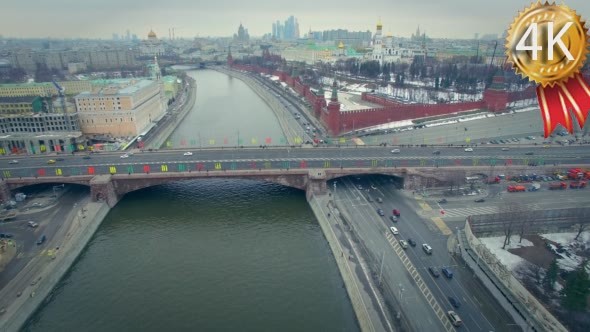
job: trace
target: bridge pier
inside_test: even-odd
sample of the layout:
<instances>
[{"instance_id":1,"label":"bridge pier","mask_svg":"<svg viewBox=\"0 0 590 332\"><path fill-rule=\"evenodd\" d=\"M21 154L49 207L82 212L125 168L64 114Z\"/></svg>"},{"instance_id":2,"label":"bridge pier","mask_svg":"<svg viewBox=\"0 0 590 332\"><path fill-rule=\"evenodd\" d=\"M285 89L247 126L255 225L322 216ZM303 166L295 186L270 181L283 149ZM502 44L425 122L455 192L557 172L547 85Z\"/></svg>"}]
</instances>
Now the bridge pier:
<instances>
[{"instance_id":1,"label":"bridge pier","mask_svg":"<svg viewBox=\"0 0 590 332\"><path fill-rule=\"evenodd\" d=\"M313 195L321 195L327 193L327 178L325 170L321 169L310 169L308 173L308 180L306 188L306 195L308 202Z\"/></svg>"},{"instance_id":2,"label":"bridge pier","mask_svg":"<svg viewBox=\"0 0 590 332\"><path fill-rule=\"evenodd\" d=\"M11 197L12 199L11 191L6 182L7 181L1 180L0 181L0 203L5 203L11 200Z\"/></svg>"},{"instance_id":3,"label":"bridge pier","mask_svg":"<svg viewBox=\"0 0 590 332\"><path fill-rule=\"evenodd\" d=\"M117 203L119 199L113 183L111 175L97 175L90 180L91 198L93 202L102 201L106 202L110 208L114 207Z\"/></svg>"}]
</instances>

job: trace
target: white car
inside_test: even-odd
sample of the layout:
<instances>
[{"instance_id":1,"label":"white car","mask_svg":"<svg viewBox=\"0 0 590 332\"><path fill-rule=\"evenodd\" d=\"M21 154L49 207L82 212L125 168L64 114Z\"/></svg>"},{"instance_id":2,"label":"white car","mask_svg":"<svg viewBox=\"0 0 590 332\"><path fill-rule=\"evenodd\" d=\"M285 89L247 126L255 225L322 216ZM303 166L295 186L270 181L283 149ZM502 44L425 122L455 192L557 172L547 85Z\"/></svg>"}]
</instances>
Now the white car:
<instances>
[{"instance_id":1,"label":"white car","mask_svg":"<svg viewBox=\"0 0 590 332\"><path fill-rule=\"evenodd\" d=\"M194 154L191 152L186 152L182 155L187 156L191 156Z\"/></svg>"},{"instance_id":2,"label":"white car","mask_svg":"<svg viewBox=\"0 0 590 332\"><path fill-rule=\"evenodd\" d=\"M122 155L119 157L122 159L127 158L130 156L127 154Z\"/></svg>"},{"instance_id":3,"label":"white car","mask_svg":"<svg viewBox=\"0 0 590 332\"><path fill-rule=\"evenodd\" d=\"M19 163L18 160L13 160L9 161L9 164L15 164Z\"/></svg>"},{"instance_id":4,"label":"white car","mask_svg":"<svg viewBox=\"0 0 590 332\"><path fill-rule=\"evenodd\" d=\"M398 229L397 228L392 226L393 227L390 227L391 232L395 235L398 235L399 233Z\"/></svg>"},{"instance_id":5,"label":"white car","mask_svg":"<svg viewBox=\"0 0 590 332\"><path fill-rule=\"evenodd\" d=\"M390 153L395 154L399 154L400 153L400 149L394 149L390 151L392 152Z\"/></svg>"},{"instance_id":6,"label":"white car","mask_svg":"<svg viewBox=\"0 0 590 332\"><path fill-rule=\"evenodd\" d=\"M467 148L463 151L468 152L473 152L474 151L473 148Z\"/></svg>"}]
</instances>

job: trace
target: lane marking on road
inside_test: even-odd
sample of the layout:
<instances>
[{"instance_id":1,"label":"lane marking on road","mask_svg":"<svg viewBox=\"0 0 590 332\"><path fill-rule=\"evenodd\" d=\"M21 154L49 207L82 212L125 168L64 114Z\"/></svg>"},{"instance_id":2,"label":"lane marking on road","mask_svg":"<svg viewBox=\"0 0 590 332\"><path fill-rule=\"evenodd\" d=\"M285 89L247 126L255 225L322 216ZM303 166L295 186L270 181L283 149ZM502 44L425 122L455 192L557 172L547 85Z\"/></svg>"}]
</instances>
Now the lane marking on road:
<instances>
[{"instance_id":1,"label":"lane marking on road","mask_svg":"<svg viewBox=\"0 0 590 332\"><path fill-rule=\"evenodd\" d=\"M430 205L424 202L420 202L418 203L422 208L423 210L428 211L432 211L432 207L430 207Z\"/></svg>"},{"instance_id":2,"label":"lane marking on road","mask_svg":"<svg viewBox=\"0 0 590 332\"><path fill-rule=\"evenodd\" d=\"M410 274L416 283L416 284L426 300L433 310L447 332L451 332L455 330L450 322L446 317L446 314L439 304L413 264L403 249L399 244L397 238L388 231L385 235L387 240L393 248L395 253L397 254L405 268Z\"/></svg>"},{"instance_id":3,"label":"lane marking on road","mask_svg":"<svg viewBox=\"0 0 590 332\"><path fill-rule=\"evenodd\" d=\"M443 235L447 236L452 234L452 232L443 220L439 217L432 217L431 219L434 223L439 229L442 233Z\"/></svg>"}]
</instances>

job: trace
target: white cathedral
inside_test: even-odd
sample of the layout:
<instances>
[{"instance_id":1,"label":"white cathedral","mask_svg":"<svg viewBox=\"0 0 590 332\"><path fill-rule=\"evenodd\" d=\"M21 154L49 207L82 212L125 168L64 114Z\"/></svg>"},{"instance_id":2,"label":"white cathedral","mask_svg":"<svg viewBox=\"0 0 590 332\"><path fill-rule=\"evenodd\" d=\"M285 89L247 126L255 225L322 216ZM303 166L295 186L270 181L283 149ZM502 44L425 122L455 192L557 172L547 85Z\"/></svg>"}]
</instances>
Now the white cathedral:
<instances>
[{"instance_id":1,"label":"white cathedral","mask_svg":"<svg viewBox=\"0 0 590 332\"><path fill-rule=\"evenodd\" d=\"M385 63L410 62L412 61L415 55L424 54L422 50L417 49L397 48L394 47L393 36L390 32L384 38L382 31L382 24L380 20L376 27L376 32L373 38L373 49L370 60L378 61L381 66Z\"/></svg>"},{"instance_id":2,"label":"white cathedral","mask_svg":"<svg viewBox=\"0 0 590 332\"><path fill-rule=\"evenodd\" d=\"M149 57L158 56L162 56L165 52L165 48L163 42L159 40L152 29L148 34L148 39L142 41L139 47L140 55L143 56L151 56Z\"/></svg>"}]
</instances>

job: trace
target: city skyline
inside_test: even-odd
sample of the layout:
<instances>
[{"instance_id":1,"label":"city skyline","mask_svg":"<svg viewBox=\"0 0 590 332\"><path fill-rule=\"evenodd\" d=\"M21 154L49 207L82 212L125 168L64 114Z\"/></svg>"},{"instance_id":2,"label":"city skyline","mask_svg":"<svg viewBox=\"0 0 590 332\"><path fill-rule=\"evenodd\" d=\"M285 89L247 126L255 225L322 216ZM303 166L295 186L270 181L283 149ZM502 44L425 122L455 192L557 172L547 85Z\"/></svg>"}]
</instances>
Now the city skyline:
<instances>
[{"instance_id":1,"label":"city skyline","mask_svg":"<svg viewBox=\"0 0 590 332\"><path fill-rule=\"evenodd\" d=\"M114 32L129 30L143 40L152 28L160 38L168 38L168 29L175 28L175 37L180 38L192 38L196 36L231 37L241 22L253 38L272 33L272 24L292 15L298 19L301 37L309 30L318 31L341 28L353 31L374 31L377 21L381 20L384 32L408 38L418 25L422 31L435 38L473 38L474 33L502 35L518 11L530 5L530 1L516 1L504 0L486 3L458 0L442 3L431 0L424 0L395 4L386 0L374 0L370 4L358 3L346 3L345 7L341 1L329 0L318 3L309 1L300 2L295 6L284 0L258 0L245 6L236 0L221 0L210 3L196 3L185 0L171 0L164 3L145 1L127 1L123 3L112 0L104 0L99 3L76 2L69 0L57 0L50 2L35 0L28 2L11 2L3 6L2 35L7 38L90 38L111 39ZM585 19L590 19L590 3L580 0L566 2ZM27 25L23 26L22 16L27 15Z\"/></svg>"}]
</instances>

